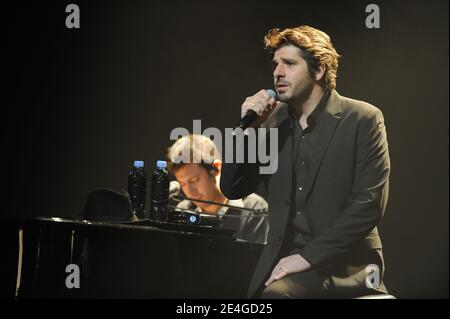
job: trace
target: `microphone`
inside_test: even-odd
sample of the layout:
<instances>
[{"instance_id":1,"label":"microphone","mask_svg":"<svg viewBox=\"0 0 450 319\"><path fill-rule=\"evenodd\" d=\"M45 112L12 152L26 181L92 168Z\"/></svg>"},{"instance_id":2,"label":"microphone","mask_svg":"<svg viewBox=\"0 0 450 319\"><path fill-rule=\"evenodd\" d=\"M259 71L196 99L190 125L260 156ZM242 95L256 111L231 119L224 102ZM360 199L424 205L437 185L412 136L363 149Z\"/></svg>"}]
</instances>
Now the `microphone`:
<instances>
[{"instance_id":1,"label":"microphone","mask_svg":"<svg viewBox=\"0 0 450 319\"><path fill-rule=\"evenodd\" d=\"M241 118L241 119L236 126L235 129L237 128L241 128L243 130L247 129L256 119L258 115L257 114L255 111L251 110L249 110L244 117ZM276 100L277 98L277 93L273 90L271 89L267 89L266 91L270 96Z\"/></svg>"}]
</instances>

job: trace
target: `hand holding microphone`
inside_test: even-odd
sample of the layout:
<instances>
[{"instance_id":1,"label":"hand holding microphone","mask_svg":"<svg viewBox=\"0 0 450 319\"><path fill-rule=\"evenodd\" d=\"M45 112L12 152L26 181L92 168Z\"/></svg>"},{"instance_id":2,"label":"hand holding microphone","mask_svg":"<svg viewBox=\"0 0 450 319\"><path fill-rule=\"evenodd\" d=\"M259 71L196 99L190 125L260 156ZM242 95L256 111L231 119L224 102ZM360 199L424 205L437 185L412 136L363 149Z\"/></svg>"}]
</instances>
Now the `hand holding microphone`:
<instances>
[{"instance_id":1,"label":"hand holding microphone","mask_svg":"<svg viewBox=\"0 0 450 319\"><path fill-rule=\"evenodd\" d=\"M246 98L244 102L241 107L241 119L238 123L236 127L242 128L244 130L249 127L257 127L264 122L271 113L277 104L276 100L277 96L276 92L270 89L266 90L262 89L254 95Z\"/></svg>"}]
</instances>

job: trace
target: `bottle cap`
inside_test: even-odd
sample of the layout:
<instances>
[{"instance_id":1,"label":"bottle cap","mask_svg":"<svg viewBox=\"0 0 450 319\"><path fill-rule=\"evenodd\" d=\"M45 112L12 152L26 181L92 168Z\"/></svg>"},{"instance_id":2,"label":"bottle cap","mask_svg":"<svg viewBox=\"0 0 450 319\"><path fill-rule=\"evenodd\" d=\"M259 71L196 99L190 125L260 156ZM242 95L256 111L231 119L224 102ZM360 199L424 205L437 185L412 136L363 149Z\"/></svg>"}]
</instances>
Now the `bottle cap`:
<instances>
[{"instance_id":1,"label":"bottle cap","mask_svg":"<svg viewBox=\"0 0 450 319\"><path fill-rule=\"evenodd\" d=\"M160 169L168 167L167 166L167 162L162 160L158 160L157 163L157 168L161 168Z\"/></svg>"},{"instance_id":2,"label":"bottle cap","mask_svg":"<svg viewBox=\"0 0 450 319\"><path fill-rule=\"evenodd\" d=\"M135 162L134 160L134 167L139 168L143 168L144 166L144 161L140 161L136 160Z\"/></svg>"}]
</instances>

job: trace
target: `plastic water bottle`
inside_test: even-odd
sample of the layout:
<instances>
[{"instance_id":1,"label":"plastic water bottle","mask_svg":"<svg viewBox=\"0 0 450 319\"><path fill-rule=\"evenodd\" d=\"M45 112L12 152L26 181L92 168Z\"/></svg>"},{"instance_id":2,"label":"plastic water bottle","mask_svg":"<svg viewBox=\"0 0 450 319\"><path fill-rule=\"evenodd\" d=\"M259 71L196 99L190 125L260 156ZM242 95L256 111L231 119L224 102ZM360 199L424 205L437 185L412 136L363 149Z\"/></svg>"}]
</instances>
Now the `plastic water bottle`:
<instances>
[{"instance_id":1,"label":"plastic water bottle","mask_svg":"<svg viewBox=\"0 0 450 319\"><path fill-rule=\"evenodd\" d=\"M167 208L168 201L169 195L169 178L167 170L167 161L157 161L157 166L153 173L151 181L151 206L149 214L149 219L156 221L162 222L166 222L168 217Z\"/></svg>"},{"instance_id":2,"label":"plastic water bottle","mask_svg":"<svg viewBox=\"0 0 450 319\"><path fill-rule=\"evenodd\" d=\"M133 169L129 172L128 181L128 192L130 197L132 213L136 215L139 218L145 218L145 203L147 184L147 178L146 174L144 170L144 161L134 161Z\"/></svg>"}]
</instances>

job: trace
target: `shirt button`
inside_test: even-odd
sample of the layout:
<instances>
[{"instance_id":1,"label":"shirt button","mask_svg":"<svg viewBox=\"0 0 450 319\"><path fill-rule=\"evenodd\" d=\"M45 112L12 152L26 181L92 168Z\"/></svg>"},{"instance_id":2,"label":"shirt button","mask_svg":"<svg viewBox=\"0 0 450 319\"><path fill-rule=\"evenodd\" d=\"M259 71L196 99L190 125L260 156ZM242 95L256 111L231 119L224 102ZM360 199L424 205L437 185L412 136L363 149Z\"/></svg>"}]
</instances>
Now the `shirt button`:
<instances>
[{"instance_id":1,"label":"shirt button","mask_svg":"<svg viewBox=\"0 0 450 319\"><path fill-rule=\"evenodd\" d=\"M297 214L300 215L303 213L300 211L298 211Z\"/></svg>"},{"instance_id":2,"label":"shirt button","mask_svg":"<svg viewBox=\"0 0 450 319\"><path fill-rule=\"evenodd\" d=\"M302 191L303 188L301 187L299 187L299 191Z\"/></svg>"},{"instance_id":3,"label":"shirt button","mask_svg":"<svg viewBox=\"0 0 450 319\"><path fill-rule=\"evenodd\" d=\"M305 165L305 161L303 161L302 160L301 165Z\"/></svg>"}]
</instances>

